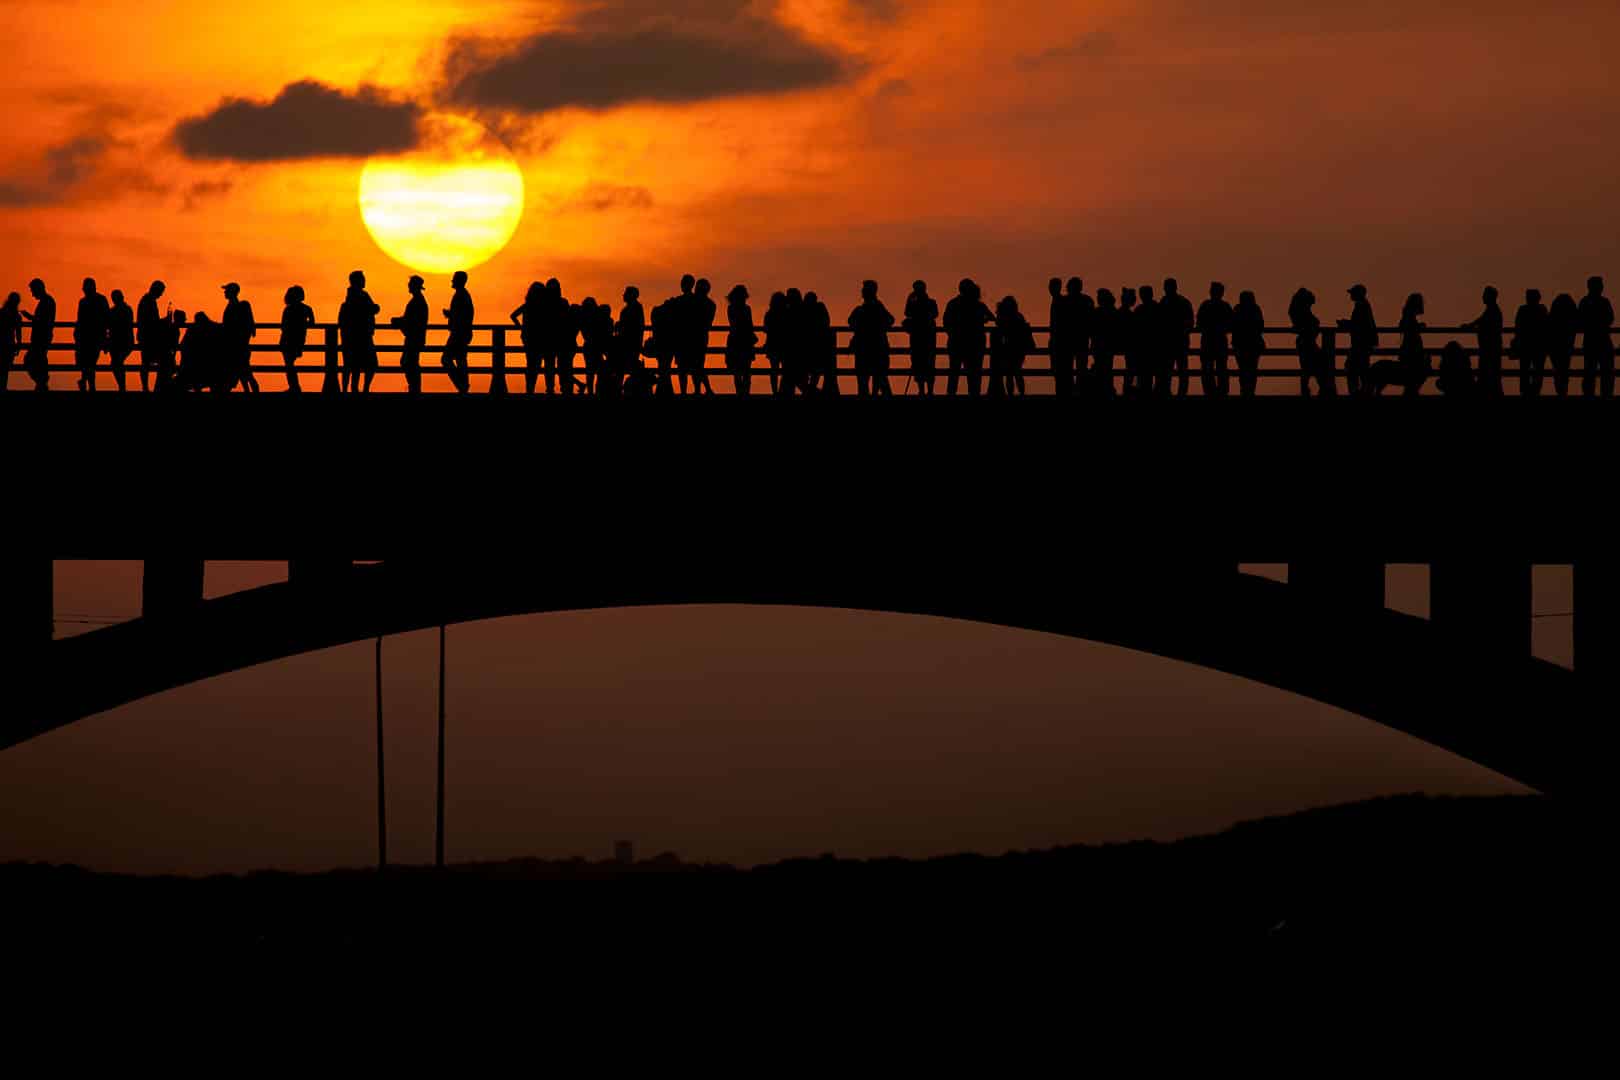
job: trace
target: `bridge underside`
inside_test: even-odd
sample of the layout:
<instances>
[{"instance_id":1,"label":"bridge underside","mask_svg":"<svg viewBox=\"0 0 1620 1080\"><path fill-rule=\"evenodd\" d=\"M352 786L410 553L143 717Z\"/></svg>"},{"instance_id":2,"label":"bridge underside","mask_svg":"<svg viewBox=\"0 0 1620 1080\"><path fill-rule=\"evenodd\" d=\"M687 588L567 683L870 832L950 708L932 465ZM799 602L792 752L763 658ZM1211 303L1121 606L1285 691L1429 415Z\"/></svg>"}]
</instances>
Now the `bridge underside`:
<instances>
[{"instance_id":1,"label":"bridge underside","mask_svg":"<svg viewBox=\"0 0 1620 1080\"><path fill-rule=\"evenodd\" d=\"M1615 402L1596 400L1285 399L1088 402L1043 398L995 401L694 399L608 402L582 399L0 394L0 427L27 464L7 478L8 559L0 572L0 672L26 704L0 716L2 746L170 687L307 650L439 624L522 613L655 604L730 603L833 606L968 619L1107 642L1229 672L1337 705L1453 751L1549 793L1600 794L1620 628L1620 577L1608 539ZM51 559L140 559L147 565L143 620L50 643ZM1576 564L1576 674L1528 656L1529 568L1535 562ZM203 559L290 560L292 582L201 603ZM1434 622L1403 617L1382 608L1382 565L1431 564ZM1291 586L1240 577L1239 562L1289 563ZM354 560L385 560L384 568L347 569Z\"/></svg>"},{"instance_id":2,"label":"bridge underside","mask_svg":"<svg viewBox=\"0 0 1620 1080\"><path fill-rule=\"evenodd\" d=\"M1104 642L1224 671L1338 706L1463 756L1550 794L1596 795L1604 786L1591 745L1605 718L1576 674L1539 660L1462 648L1432 623L1368 605L1325 604L1300 589L1230 571L1202 570L1173 576L1125 567L1100 577L960 574L951 582L893 572L870 576L777 567L749 558L745 573L730 573L710 559L678 573L663 560L594 568L586 562L537 575L500 569L447 575L423 564L399 563L355 568L332 577L273 585L196 605L187 612L143 619L53 643L35 669L31 708L14 710L0 728L0 746L11 745L85 717L179 685L306 651L444 624L528 613L636 606L723 603L834 607L963 619Z\"/></svg>"}]
</instances>

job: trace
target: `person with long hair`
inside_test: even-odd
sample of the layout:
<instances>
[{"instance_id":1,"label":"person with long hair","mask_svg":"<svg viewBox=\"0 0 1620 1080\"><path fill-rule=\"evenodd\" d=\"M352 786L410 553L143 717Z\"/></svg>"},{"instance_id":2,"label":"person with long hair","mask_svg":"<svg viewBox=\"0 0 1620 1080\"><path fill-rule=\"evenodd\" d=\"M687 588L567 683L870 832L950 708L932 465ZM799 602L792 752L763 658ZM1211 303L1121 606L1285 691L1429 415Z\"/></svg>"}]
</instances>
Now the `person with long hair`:
<instances>
[{"instance_id":1,"label":"person with long hair","mask_svg":"<svg viewBox=\"0 0 1620 1080\"><path fill-rule=\"evenodd\" d=\"M995 326L991 333L991 353L992 375L990 389L990 396L1022 396L1027 392L1023 370L1028 356L1035 348L1032 328L1020 311L1016 299L1009 294L998 303L995 315Z\"/></svg>"},{"instance_id":2,"label":"person with long hair","mask_svg":"<svg viewBox=\"0 0 1620 1080\"><path fill-rule=\"evenodd\" d=\"M545 358L549 342L547 336L549 329L546 325L546 313L549 309L546 286L537 280L529 285L523 302L511 312L510 319L519 329L526 360L525 369L525 393L531 396L535 393L539 379L545 367Z\"/></svg>"},{"instance_id":3,"label":"person with long hair","mask_svg":"<svg viewBox=\"0 0 1620 1080\"><path fill-rule=\"evenodd\" d=\"M1105 286L1096 290L1095 308L1090 327L1091 368L1081 380L1081 391L1103 398L1115 396L1115 361L1118 354L1121 329L1120 314L1114 293Z\"/></svg>"},{"instance_id":4,"label":"person with long hair","mask_svg":"<svg viewBox=\"0 0 1620 1080\"><path fill-rule=\"evenodd\" d=\"M1580 322L1578 305L1570 293L1560 293L1550 305L1548 316L1548 359L1552 369L1555 394L1559 397L1566 397L1569 391L1572 361Z\"/></svg>"},{"instance_id":5,"label":"person with long hair","mask_svg":"<svg viewBox=\"0 0 1620 1080\"><path fill-rule=\"evenodd\" d=\"M765 335L764 350L769 367L769 382L772 396L782 394L782 372L788 344L786 338L788 332L786 316L786 297L784 292L776 291L771 296L762 322Z\"/></svg>"},{"instance_id":6,"label":"person with long hair","mask_svg":"<svg viewBox=\"0 0 1620 1080\"><path fill-rule=\"evenodd\" d=\"M21 299L19 292L10 292L0 307L0 393L8 388L10 373L21 347L21 331L22 321L20 305Z\"/></svg>"},{"instance_id":7,"label":"person with long hair","mask_svg":"<svg viewBox=\"0 0 1620 1080\"><path fill-rule=\"evenodd\" d=\"M1316 299L1311 290L1301 287L1292 297L1288 310L1290 324L1294 331L1301 381L1301 396L1310 397L1310 382L1313 377L1317 380L1320 396L1335 396L1336 382L1331 366L1331 356L1325 358L1319 340L1321 322L1313 310Z\"/></svg>"},{"instance_id":8,"label":"person with long hair","mask_svg":"<svg viewBox=\"0 0 1620 1080\"><path fill-rule=\"evenodd\" d=\"M749 293L744 285L738 284L727 295L728 330L725 348L725 363L734 380L735 393L746 398L751 392L751 375L758 337L754 327L751 308L748 303Z\"/></svg>"}]
</instances>

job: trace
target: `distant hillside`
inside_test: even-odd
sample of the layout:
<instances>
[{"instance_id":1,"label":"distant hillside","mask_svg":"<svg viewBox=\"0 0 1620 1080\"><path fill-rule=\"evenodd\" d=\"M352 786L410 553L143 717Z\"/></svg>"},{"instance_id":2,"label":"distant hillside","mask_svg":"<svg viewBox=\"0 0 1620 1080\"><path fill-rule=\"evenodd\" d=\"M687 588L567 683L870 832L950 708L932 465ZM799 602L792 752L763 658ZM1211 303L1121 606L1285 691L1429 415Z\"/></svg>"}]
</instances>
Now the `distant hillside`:
<instances>
[{"instance_id":1,"label":"distant hillside","mask_svg":"<svg viewBox=\"0 0 1620 1080\"><path fill-rule=\"evenodd\" d=\"M607 936L602 941L688 933L766 933L809 938L828 932L913 938L942 933L968 941L997 936L1058 947L1096 937L1261 937L1358 934L1523 936L1562 932L1596 889L1597 827L1571 807L1536 797L1456 798L1401 796L1244 823L1218 834L1168 843L1140 842L985 856L961 855L923 860L806 858L742 870L723 865L686 863L671 854L636 863L525 859L456 865L443 876L423 867L302 874L270 873L200 878L140 877L21 862L0 865L0 890L15 913L84 933L115 935L151 926L245 934L249 938L385 936L409 924L415 931L531 937L550 935L560 923Z\"/></svg>"}]
</instances>

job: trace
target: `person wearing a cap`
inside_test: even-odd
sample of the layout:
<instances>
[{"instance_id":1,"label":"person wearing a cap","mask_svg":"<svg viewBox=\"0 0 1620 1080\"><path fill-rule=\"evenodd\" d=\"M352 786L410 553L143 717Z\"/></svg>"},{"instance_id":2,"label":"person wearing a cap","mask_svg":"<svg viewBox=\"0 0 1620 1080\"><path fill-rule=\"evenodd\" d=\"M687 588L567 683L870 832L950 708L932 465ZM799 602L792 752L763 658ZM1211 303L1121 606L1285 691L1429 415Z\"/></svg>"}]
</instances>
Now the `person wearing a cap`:
<instances>
[{"instance_id":1,"label":"person wearing a cap","mask_svg":"<svg viewBox=\"0 0 1620 1080\"><path fill-rule=\"evenodd\" d=\"M240 380L245 392L258 393L259 387L251 369L251 341L256 334L254 315L250 304L240 298L240 285L232 281L221 287L228 302L220 320L220 337L223 353L219 390L229 392Z\"/></svg>"},{"instance_id":2,"label":"person wearing a cap","mask_svg":"<svg viewBox=\"0 0 1620 1080\"><path fill-rule=\"evenodd\" d=\"M1347 291L1352 300L1352 312L1349 319L1338 321L1339 328L1350 332L1350 345L1346 363L1346 379L1348 392L1352 396L1371 394L1373 387L1369 377L1372 355L1379 343L1376 321L1364 285L1356 284Z\"/></svg>"}]
</instances>

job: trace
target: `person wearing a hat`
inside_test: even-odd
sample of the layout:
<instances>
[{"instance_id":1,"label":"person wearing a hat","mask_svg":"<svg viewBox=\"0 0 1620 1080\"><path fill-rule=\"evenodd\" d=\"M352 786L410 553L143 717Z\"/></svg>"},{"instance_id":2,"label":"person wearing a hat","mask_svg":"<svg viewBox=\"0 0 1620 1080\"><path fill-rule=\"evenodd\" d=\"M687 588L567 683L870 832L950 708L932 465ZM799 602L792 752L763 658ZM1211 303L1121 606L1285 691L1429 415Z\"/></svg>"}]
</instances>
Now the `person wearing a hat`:
<instances>
[{"instance_id":1,"label":"person wearing a hat","mask_svg":"<svg viewBox=\"0 0 1620 1080\"><path fill-rule=\"evenodd\" d=\"M260 389L251 370L251 341L256 335L256 325L251 305L240 297L240 285L232 282L222 286L227 303L220 322L221 366L218 389L222 392L230 392L240 380L246 392L257 393Z\"/></svg>"},{"instance_id":2,"label":"person wearing a hat","mask_svg":"<svg viewBox=\"0 0 1620 1080\"><path fill-rule=\"evenodd\" d=\"M1379 343L1376 321L1364 285L1356 284L1347 291L1353 303L1350 319L1338 321L1339 328L1348 331L1350 338L1349 350L1346 362L1346 378L1348 393L1352 396L1367 395L1374 391L1369 377L1372 355Z\"/></svg>"}]
</instances>

